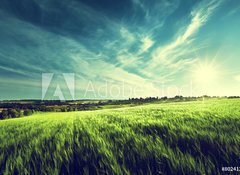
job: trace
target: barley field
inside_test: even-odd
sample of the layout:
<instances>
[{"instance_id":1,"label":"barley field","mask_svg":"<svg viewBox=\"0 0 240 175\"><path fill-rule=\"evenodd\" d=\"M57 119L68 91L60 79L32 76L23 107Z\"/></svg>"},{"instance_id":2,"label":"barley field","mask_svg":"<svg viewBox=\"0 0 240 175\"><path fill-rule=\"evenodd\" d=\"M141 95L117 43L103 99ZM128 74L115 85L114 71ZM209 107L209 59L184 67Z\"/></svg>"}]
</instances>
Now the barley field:
<instances>
[{"instance_id":1,"label":"barley field","mask_svg":"<svg viewBox=\"0 0 240 175\"><path fill-rule=\"evenodd\" d=\"M93 111L37 113L31 116L20 118L4 120L0 121L0 174L6 175L15 174L44 174L48 175L63 174L152 174L222 174L222 167L227 166L240 166L240 99L211 99L204 101L200 101L169 103L150 104L132 107L126 107L117 109L105 109Z\"/></svg>"}]
</instances>

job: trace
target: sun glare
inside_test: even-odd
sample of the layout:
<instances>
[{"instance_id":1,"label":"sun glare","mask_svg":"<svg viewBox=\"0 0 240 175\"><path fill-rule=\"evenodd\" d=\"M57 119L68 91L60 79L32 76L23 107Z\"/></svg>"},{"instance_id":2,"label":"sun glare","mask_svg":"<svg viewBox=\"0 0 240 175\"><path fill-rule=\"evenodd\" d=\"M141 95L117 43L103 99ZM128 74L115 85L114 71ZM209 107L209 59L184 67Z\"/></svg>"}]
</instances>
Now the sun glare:
<instances>
[{"instance_id":1,"label":"sun glare","mask_svg":"<svg viewBox=\"0 0 240 175\"><path fill-rule=\"evenodd\" d=\"M217 77L217 72L214 66L210 64L202 64L198 66L194 72L194 79L198 82L202 84L209 84L214 81Z\"/></svg>"}]
</instances>

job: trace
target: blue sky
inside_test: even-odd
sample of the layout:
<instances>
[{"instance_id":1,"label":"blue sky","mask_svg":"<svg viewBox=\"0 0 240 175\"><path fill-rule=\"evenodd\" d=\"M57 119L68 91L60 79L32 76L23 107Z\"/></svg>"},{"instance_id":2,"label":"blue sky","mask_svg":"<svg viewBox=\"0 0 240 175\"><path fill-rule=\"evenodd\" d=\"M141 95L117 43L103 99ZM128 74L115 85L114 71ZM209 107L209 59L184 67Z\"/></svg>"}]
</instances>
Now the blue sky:
<instances>
[{"instance_id":1,"label":"blue sky","mask_svg":"<svg viewBox=\"0 0 240 175\"><path fill-rule=\"evenodd\" d=\"M58 84L66 98L71 99L70 94L63 77L62 73L75 73L75 99L86 98L120 98L154 96L172 96L176 95L193 96L206 94L211 95L240 95L240 31L240 0L151 0L123 0L119 1L103 0L1 0L0 5L0 99L30 99L42 97L42 73L54 73L53 83L49 86L47 99L51 99Z\"/></svg>"}]
</instances>

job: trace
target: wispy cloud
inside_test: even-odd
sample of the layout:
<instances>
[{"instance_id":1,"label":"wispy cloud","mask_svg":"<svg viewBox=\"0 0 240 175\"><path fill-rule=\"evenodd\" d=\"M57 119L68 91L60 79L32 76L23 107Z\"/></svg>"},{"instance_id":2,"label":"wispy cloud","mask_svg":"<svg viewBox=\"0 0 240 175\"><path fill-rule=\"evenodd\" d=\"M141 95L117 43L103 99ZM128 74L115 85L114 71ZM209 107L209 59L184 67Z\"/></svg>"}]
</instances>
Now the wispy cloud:
<instances>
[{"instance_id":1,"label":"wispy cloud","mask_svg":"<svg viewBox=\"0 0 240 175\"><path fill-rule=\"evenodd\" d=\"M111 62L109 52L105 50L95 53L88 49L88 45L75 40L70 37L59 35L47 30L45 30L40 27L10 16L1 23L12 26L17 25L21 26L20 30L16 28L12 28L11 31L6 35L13 35L17 40L19 35L23 39L28 38L28 42L22 44L21 46L17 44L14 39L10 41L11 47L7 49L7 47L2 47L0 57L1 63L5 62L6 66L0 66L0 70L2 71L15 73L15 75L22 76L23 79L27 77L31 78L32 82L41 81L41 73L50 72L57 73L74 72L80 82L85 82L89 81L106 83L104 81L110 81L116 84L120 84L123 80L128 86L136 86L142 84L144 84L145 80L139 76L126 71L120 67L116 67L114 62ZM120 30L120 35L122 36L124 43L120 45L123 47L130 44L128 42L134 42L134 35L125 28L123 26ZM145 89L153 88L147 84L146 84ZM77 89L83 90L84 87L78 87ZM14 48L14 52L9 51ZM20 81L15 81L17 85ZM25 81L21 81L23 86ZM34 43L32 46L29 42ZM131 54L127 50L126 53ZM11 82L14 83L14 78ZM126 64L125 60L123 63ZM8 50L3 50L5 48Z\"/></svg>"},{"instance_id":2,"label":"wispy cloud","mask_svg":"<svg viewBox=\"0 0 240 175\"><path fill-rule=\"evenodd\" d=\"M232 9L226 14L225 18L236 14L239 13L240 13L240 5L237 5L236 7Z\"/></svg>"},{"instance_id":3,"label":"wispy cloud","mask_svg":"<svg viewBox=\"0 0 240 175\"><path fill-rule=\"evenodd\" d=\"M89 80L100 86L107 81L111 82L116 85L120 86L122 81L132 87L137 86L141 86L149 92L156 91L159 81L174 81L189 65L194 64L199 57L194 53L203 49L203 45L208 38L202 37L200 42L198 32L208 22L212 15L221 4L223 0L197 1L189 2L174 0L170 1L164 0L162 1L154 0L150 3L144 0L124 0L112 3L105 4L99 1L80 1L74 0L70 2L66 0L60 2L54 4L53 1L32 1L27 8L22 4L0 3L0 40L0 72L3 80L6 75L13 75L9 78L13 80L20 77L34 79L40 79L41 73L46 72L61 73L74 72L78 79L79 89L83 90L81 85L87 86Z\"/></svg>"},{"instance_id":4,"label":"wispy cloud","mask_svg":"<svg viewBox=\"0 0 240 175\"><path fill-rule=\"evenodd\" d=\"M177 72L176 70L182 69L185 66L192 63L192 61L193 63L195 58L191 56L191 57L188 56L192 49L189 49L192 47L193 37L196 32L205 24L210 17L214 11L221 3L221 1L214 0L210 1L204 1L192 10L190 15L191 19L190 23L186 26L184 32L179 34L176 38L176 39L169 43L163 46L158 47L152 54L152 60L148 67L147 66L146 71L149 70L159 69L159 66L163 66L169 68L173 68L173 70L171 71ZM154 71L152 75L150 76L154 76Z\"/></svg>"},{"instance_id":5,"label":"wispy cloud","mask_svg":"<svg viewBox=\"0 0 240 175\"><path fill-rule=\"evenodd\" d=\"M120 30L120 33L123 38L125 41L126 42L129 44L130 44L135 41L135 37L133 33L129 32L126 28L122 27Z\"/></svg>"},{"instance_id":6,"label":"wispy cloud","mask_svg":"<svg viewBox=\"0 0 240 175\"><path fill-rule=\"evenodd\" d=\"M147 36L148 37L145 37L141 40L142 44L140 48L140 53L143 53L147 51L154 43L154 42L151 38Z\"/></svg>"}]
</instances>

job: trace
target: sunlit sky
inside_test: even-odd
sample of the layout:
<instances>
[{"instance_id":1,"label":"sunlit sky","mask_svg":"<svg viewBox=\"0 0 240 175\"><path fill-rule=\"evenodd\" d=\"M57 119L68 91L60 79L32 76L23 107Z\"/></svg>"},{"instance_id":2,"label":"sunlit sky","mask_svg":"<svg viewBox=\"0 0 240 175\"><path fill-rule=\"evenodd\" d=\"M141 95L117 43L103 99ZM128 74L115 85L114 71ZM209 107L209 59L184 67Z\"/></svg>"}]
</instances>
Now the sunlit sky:
<instances>
[{"instance_id":1,"label":"sunlit sky","mask_svg":"<svg viewBox=\"0 0 240 175\"><path fill-rule=\"evenodd\" d=\"M186 96L211 95L227 96L240 94L240 1L236 0L123 0L116 1L107 0L0 0L0 99L38 99L42 98L43 73L54 73L53 77L46 94L46 99L52 99L56 86L60 88L66 99L71 99L72 97L62 73L74 73L75 83L70 87L74 88L74 99L101 98L119 98L155 96L169 96L182 95Z\"/></svg>"}]
</instances>

